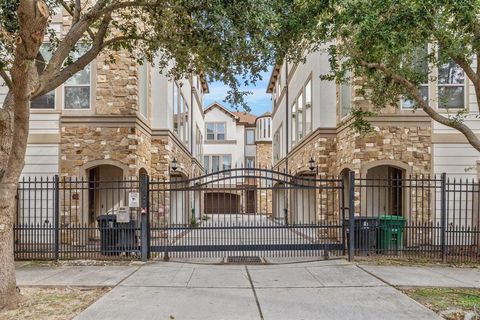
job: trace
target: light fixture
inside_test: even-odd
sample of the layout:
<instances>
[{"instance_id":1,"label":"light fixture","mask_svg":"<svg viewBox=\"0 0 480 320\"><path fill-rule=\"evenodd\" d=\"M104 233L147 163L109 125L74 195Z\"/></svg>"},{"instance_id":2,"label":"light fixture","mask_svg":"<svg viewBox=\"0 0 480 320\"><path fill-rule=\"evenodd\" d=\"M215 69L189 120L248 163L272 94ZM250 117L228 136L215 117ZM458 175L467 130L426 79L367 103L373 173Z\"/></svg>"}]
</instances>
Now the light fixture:
<instances>
[{"instance_id":1,"label":"light fixture","mask_svg":"<svg viewBox=\"0 0 480 320\"><path fill-rule=\"evenodd\" d=\"M176 171L178 167L177 166L177 160L175 158L172 160L171 169L174 171Z\"/></svg>"},{"instance_id":2,"label":"light fixture","mask_svg":"<svg viewBox=\"0 0 480 320\"><path fill-rule=\"evenodd\" d=\"M314 161L313 157L308 161L309 167L309 168L312 172L314 170L316 166L315 165L315 159Z\"/></svg>"}]
</instances>

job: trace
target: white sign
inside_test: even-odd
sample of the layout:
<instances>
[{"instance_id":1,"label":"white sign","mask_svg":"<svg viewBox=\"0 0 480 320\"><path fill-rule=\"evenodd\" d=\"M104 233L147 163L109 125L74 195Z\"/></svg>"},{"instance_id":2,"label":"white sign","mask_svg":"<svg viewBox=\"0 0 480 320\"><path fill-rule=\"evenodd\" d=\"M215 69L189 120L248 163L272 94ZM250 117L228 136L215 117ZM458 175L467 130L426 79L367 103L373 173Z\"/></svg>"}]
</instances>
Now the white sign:
<instances>
[{"instance_id":1,"label":"white sign","mask_svg":"<svg viewBox=\"0 0 480 320\"><path fill-rule=\"evenodd\" d=\"M129 208L125 207L119 207L116 213L116 222L119 223L129 223L130 221L130 219Z\"/></svg>"},{"instance_id":2,"label":"white sign","mask_svg":"<svg viewBox=\"0 0 480 320\"><path fill-rule=\"evenodd\" d=\"M129 207L132 208L138 208L140 206L139 201L139 193L137 192L130 192L129 195Z\"/></svg>"}]
</instances>

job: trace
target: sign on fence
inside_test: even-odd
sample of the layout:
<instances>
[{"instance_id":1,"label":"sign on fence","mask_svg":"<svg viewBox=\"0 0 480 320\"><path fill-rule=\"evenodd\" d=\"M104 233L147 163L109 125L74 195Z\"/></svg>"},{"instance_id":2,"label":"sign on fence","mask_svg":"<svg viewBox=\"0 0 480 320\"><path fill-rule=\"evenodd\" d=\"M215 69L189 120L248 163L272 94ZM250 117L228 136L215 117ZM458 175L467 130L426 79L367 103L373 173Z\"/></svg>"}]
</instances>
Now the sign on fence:
<instances>
[{"instance_id":1,"label":"sign on fence","mask_svg":"<svg viewBox=\"0 0 480 320\"><path fill-rule=\"evenodd\" d=\"M139 193L137 192L130 192L129 195L129 207L132 208L138 208L140 206L139 203L139 198L140 200Z\"/></svg>"}]
</instances>

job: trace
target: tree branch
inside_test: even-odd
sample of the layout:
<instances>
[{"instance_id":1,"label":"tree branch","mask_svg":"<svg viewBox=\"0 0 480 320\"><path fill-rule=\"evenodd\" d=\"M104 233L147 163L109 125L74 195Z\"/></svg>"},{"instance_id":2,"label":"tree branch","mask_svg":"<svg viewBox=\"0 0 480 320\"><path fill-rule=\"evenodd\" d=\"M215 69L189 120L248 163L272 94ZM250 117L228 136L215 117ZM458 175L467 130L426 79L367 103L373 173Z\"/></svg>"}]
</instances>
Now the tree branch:
<instances>
[{"instance_id":1,"label":"tree branch","mask_svg":"<svg viewBox=\"0 0 480 320\"><path fill-rule=\"evenodd\" d=\"M76 12L72 11L68 4L66 3L62 0L57 0L67 12L68 13L72 16L72 25L75 25L80 17L80 11L78 14L78 19L75 19L75 16ZM94 39L95 35L91 28L89 28L88 27L87 32L92 40Z\"/></svg>"},{"instance_id":2,"label":"tree branch","mask_svg":"<svg viewBox=\"0 0 480 320\"><path fill-rule=\"evenodd\" d=\"M79 0L75 0L75 5L73 19L72 24L74 24L78 22L80 18L81 10L81 1Z\"/></svg>"},{"instance_id":3,"label":"tree branch","mask_svg":"<svg viewBox=\"0 0 480 320\"><path fill-rule=\"evenodd\" d=\"M104 47L104 39L111 21L112 21L112 14L110 13L104 17L100 25L92 46L87 52L80 57L73 63L66 67L52 74L45 74L40 78L41 83L37 89L32 95L32 99L47 93L59 86L79 71L85 68L88 64L92 62Z\"/></svg>"},{"instance_id":4,"label":"tree branch","mask_svg":"<svg viewBox=\"0 0 480 320\"><path fill-rule=\"evenodd\" d=\"M9 89L11 90L13 85L12 82L12 81L9 76L5 71L6 70L0 69L0 76L3 80Z\"/></svg>"},{"instance_id":5,"label":"tree branch","mask_svg":"<svg viewBox=\"0 0 480 320\"><path fill-rule=\"evenodd\" d=\"M390 77L393 81L407 89L409 91L410 95L427 114L434 120L444 125L455 129L461 132L472 146L478 151L480 151L480 140L472 130L467 126L465 124L454 119L451 119L440 114L434 109L426 103L416 85L404 77L397 74L388 69L386 66L380 63L370 63L360 59L358 59L361 66L370 69L374 69L382 73L386 76Z\"/></svg>"}]
</instances>

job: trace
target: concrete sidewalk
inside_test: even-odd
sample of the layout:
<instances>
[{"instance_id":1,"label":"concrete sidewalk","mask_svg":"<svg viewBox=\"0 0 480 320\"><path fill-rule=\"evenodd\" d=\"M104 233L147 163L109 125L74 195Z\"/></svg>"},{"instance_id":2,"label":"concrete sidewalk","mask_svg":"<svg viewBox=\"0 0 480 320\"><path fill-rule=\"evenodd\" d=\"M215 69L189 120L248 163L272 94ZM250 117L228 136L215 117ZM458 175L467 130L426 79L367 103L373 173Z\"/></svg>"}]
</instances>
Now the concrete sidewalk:
<instances>
[{"instance_id":1,"label":"concrete sidewalk","mask_svg":"<svg viewBox=\"0 0 480 320\"><path fill-rule=\"evenodd\" d=\"M99 286L110 286L115 288L79 315L78 319L277 319L441 319L435 314L391 286L460 287L480 288L480 269L437 267L415 267L355 265L342 260L320 261L246 266L197 264L181 262L151 262L144 265L116 266L22 267L17 270L17 279L19 286L76 286L80 287Z\"/></svg>"},{"instance_id":2,"label":"concrete sidewalk","mask_svg":"<svg viewBox=\"0 0 480 320\"><path fill-rule=\"evenodd\" d=\"M21 267L16 270L17 286L34 286L57 287L65 286L86 287L113 287L117 285L131 274L138 270L139 266L64 266L60 267Z\"/></svg>"},{"instance_id":3,"label":"concrete sidewalk","mask_svg":"<svg viewBox=\"0 0 480 320\"><path fill-rule=\"evenodd\" d=\"M148 264L140 268L115 288L83 312L77 319L254 319L424 319L441 319L436 314L356 266L340 260L271 265L246 266L228 265L199 265L173 262Z\"/></svg>"},{"instance_id":4,"label":"concrete sidewalk","mask_svg":"<svg viewBox=\"0 0 480 320\"><path fill-rule=\"evenodd\" d=\"M410 287L440 287L463 288L480 288L480 268L461 268L439 267L415 266L389 266L367 265L360 265L359 267L378 278L393 286Z\"/></svg>"}]
</instances>

